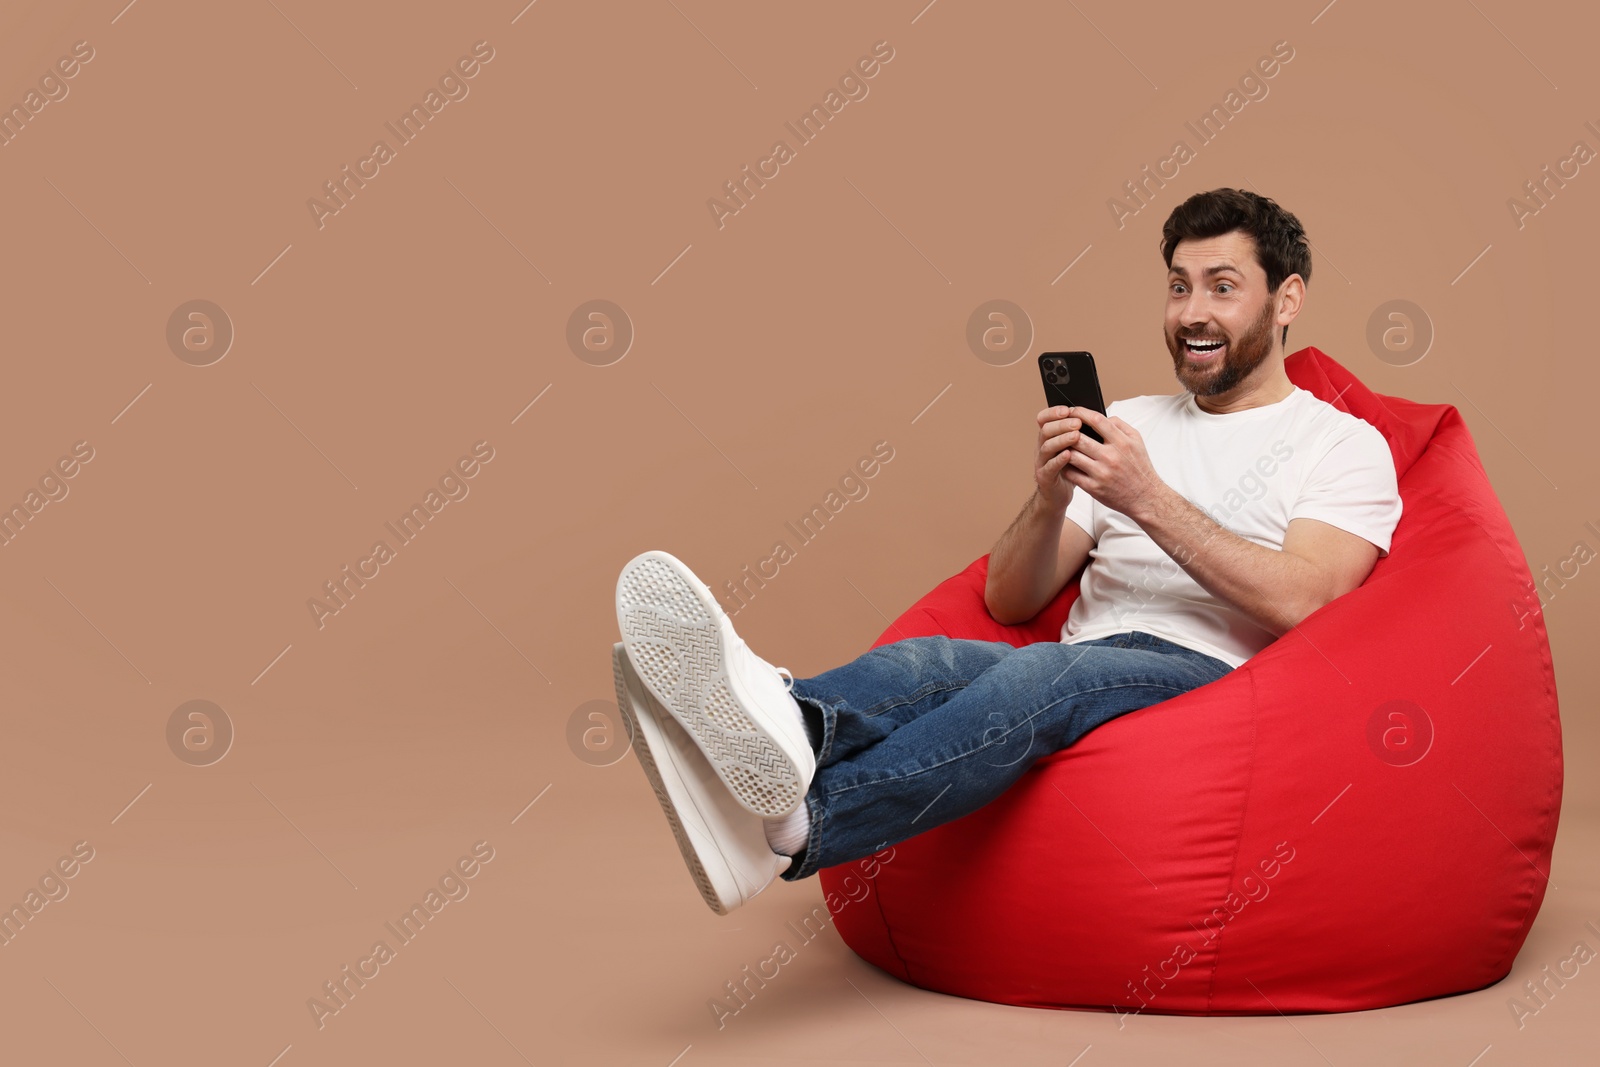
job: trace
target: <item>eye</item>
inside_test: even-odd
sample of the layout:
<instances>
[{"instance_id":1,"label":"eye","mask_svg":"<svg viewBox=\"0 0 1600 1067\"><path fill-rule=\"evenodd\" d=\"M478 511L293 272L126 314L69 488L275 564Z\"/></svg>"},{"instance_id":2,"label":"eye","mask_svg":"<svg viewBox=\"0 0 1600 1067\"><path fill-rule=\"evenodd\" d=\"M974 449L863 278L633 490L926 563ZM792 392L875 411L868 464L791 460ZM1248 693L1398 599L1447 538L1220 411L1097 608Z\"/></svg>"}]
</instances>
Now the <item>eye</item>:
<instances>
[{"instance_id":1,"label":"eye","mask_svg":"<svg viewBox=\"0 0 1600 1067\"><path fill-rule=\"evenodd\" d=\"M1230 283L1222 282L1224 283L1219 283L1218 290L1225 288L1232 291L1233 287Z\"/></svg>"}]
</instances>

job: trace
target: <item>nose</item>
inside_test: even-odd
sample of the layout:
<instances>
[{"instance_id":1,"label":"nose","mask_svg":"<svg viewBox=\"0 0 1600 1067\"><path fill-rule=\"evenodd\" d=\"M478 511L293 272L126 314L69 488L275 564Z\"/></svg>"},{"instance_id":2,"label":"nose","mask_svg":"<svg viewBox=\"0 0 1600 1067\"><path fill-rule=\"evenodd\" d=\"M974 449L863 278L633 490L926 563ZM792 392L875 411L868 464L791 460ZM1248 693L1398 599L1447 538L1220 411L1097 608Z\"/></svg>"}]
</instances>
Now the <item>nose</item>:
<instances>
[{"instance_id":1,"label":"nose","mask_svg":"<svg viewBox=\"0 0 1600 1067\"><path fill-rule=\"evenodd\" d=\"M1192 292L1181 301L1177 317L1180 331L1198 332L1209 322L1201 298L1201 294Z\"/></svg>"}]
</instances>

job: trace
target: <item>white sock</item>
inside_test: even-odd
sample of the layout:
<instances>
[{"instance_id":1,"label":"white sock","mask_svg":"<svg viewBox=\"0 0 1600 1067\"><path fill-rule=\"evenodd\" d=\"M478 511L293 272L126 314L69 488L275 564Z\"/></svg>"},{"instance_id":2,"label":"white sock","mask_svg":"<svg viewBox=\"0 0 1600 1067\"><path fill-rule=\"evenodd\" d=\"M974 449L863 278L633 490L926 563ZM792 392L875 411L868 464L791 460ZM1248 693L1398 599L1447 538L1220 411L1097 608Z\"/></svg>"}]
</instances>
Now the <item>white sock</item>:
<instances>
[{"instance_id":1,"label":"white sock","mask_svg":"<svg viewBox=\"0 0 1600 1067\"><path fill-rule=\"evenodd\" d=\"M785 816L763 820L765 834L770 847L778 854L793 856L805 848L809 838L810 820L807 806L803 800L801 805L794 811Z\"/></svg>"}]
</instances>

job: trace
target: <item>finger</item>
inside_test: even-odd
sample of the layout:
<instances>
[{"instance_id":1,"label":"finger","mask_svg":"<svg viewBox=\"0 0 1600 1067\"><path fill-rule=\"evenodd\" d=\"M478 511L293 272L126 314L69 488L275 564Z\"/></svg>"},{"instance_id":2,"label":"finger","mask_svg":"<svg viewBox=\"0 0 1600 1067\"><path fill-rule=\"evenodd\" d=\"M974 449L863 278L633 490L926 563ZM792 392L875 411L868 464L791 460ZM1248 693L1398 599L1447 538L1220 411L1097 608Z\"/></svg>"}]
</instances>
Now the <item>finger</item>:
<instances>
[{"instance_id":1,"label":"finger","mask_svg":"<svg viewBox=\"0 0 1600 1067\"><path fill-rule=\"evenodd\" d=\"M1093 428L1103 433L1103 427L1112 423L1113 419L1091 408L1083 407L1074 408L1074 413L1081 419Z\"/></svg>"},{"instance_id":2,"label":"finger","mask_svg":"<svg viewBox=\"0 0 1600 1067\"><path fill-rule=\"evenodd\" d=\"M1108 446L1096 440L1085 431L1082 431L1073 446L1085 459L1095 460L1100 459L1104 451Z\"/></svg>"},{"instance_id":3,"label":"finger","mask_svg":"<svg viewBox=\"0 0 1600 1067\"><path fill-rule=\"evenodd\" d=\"M1042 424L1047 421L1054 419L1065 417L1071 409L1059 406L1052 406L1039 411L1036 416L1036 420Z\"/></svg>"},{"instance_id":4,"label":"finger","mask_svg":"<svg viewBox=\"0 0 1600 1067\"><path fill-rule=\"evenodd\" d=\"M1052 456L1059 451L1070 449L1076 446L1078 442L1077 430L1048 438L1040 442L1039 451L1042 456L1047 455Z\"/></svg>"},{"instance_id":5,"label":"finger","mask_svg":"<svg viewBox=\"0 0 1600 1067\"><path fill-rule=\"evenodd\" d=\"M1046 443L1046 447L1057 448L1068 448L1075 447L1080 438L1080 431L1073 429L1057 435L1049 439Z\"/></svg>"}]
</instances>

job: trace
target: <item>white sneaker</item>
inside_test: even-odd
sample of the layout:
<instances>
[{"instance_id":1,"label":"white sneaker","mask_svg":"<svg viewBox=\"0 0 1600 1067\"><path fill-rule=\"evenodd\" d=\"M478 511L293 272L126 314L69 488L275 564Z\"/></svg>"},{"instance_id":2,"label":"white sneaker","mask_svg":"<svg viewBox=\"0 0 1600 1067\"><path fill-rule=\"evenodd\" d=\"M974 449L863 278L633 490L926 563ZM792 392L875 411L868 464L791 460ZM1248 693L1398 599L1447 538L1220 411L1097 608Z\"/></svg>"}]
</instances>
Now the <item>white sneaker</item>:
<instances>
[{"instance_id":1,"label":"white sneaker","mask_svg":"<svg viewBox=\"0 0 1600 1067\"><path fill-rule=\"evenodd\" d=\"M734 631L732 623L711 592L684 563L664 551L648 551L629 561L619 576L616 595L619 628L632 665L648 689L692 737L729 790L749 812L769 819L785 815L800 807L816 769L816 759L798 703L790 693L792 674L757 657Z\"/></svg>"},{"instance_id":2,"label":"white sneaker","mask_svg":"<svg viewBox=\"0 0 1600 1067\"><path fill-rule=\"evenodd\" d=\"M639 680L622 642L612 648L618 707L629 722L633 748L678 843L678 847L700 894L715 913L724 915L757 895L791 865L791 857L773 852L767 841L762 818L746 811L720 781L695 743L660 705Z\"/></svg>"}]
</instances>

